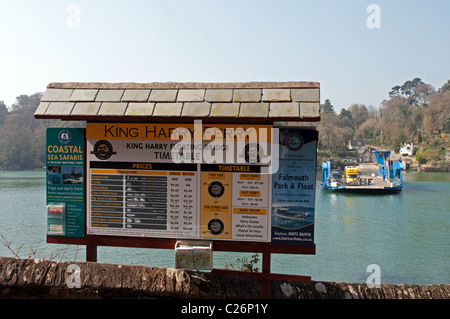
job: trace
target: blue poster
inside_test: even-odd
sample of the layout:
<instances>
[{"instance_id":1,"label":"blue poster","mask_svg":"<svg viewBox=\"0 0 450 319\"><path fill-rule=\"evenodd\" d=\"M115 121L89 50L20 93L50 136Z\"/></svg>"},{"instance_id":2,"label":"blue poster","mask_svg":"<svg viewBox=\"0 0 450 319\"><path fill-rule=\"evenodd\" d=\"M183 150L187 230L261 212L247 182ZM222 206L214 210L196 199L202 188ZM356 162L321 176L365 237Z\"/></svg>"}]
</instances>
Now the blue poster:
<instances>
[{"instance_id":1,"label":"blue poster","mask_svg":"<svg viewBox=\"0 0 450 319\"><path fill-rule=\"evenodd\" d=\"M315 130L279 128L279 132L279 169L272 177L272 238L271 242L277 244L286 244L309 245L314 244L314 229L316 178L316 161L318 132Z\"/></svg>"}]
</instances>

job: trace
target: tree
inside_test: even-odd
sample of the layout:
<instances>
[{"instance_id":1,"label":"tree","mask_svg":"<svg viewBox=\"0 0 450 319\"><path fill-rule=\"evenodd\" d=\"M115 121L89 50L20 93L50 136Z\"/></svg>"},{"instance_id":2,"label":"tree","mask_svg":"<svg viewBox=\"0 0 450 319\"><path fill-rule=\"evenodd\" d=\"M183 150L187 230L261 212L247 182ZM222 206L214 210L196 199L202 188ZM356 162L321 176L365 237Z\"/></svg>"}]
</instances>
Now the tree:
<instances>
[{"instance_id":1,"label":"tree","mask_svg":"<svg viewBox=\"0 0 450 319\"><path fill-rule=\"evenodd\" d=\"M422 131L426 133L428 136L433 131L434 127L432 116L429 114L427 113L424 115L422 127Z\"/></svg>"},{"instance_id":2,"label":"tree","mask_svg":"<svg viewBox=\"0 0 450 319\"><path fill-rule=\"evenodd\" d=\"M415 156L417 161L421 164L425 164L427 162L426 158L425 158L423 153L423 149L420 149L416 152Z\"/></svg>"},{"instance_id":3,"label":"tree","mask_svg":"<svg viewBox=\"0 0 450 319\"><path fill-rule=\"evenodd\" d=\"M389 93L389 97L399 96L400 94L401 86L397 85L393 87L392 87L391 91Z\"/></svg>"},{"instance_id":4,"label":"tree","mask_svg":"<svg viewBox=\"0 0 450 319\"><path fill-rule=\"evenodd\" d=\"M400 89L401 89L401 93L406 96L410 96L412 89L411 85L412 83L412 82L408 80L409 81L405 81L403 85L402 85Z\"/></svg>"},{"instance_id":5,"label":"tree","mask_svg":"<svg viewBox=\"0 0 450 319\"><path fill-rule=\"evenodd\" d=\"M0 100L0 126L4 121L5 119L8 114L8 110L4 102Z\"/></svg>"},{"instance_id":6,"label":"tree","mask_svg":"<svg viewBox=\"0 0 450 319\"><path fill-rule=\"evenodd\" d=\"M364 104L354 104L349 107L349 111L351 112L351 116L353 121L354 127L356 129L369 118L369 112L367 108Z\"/></svg>"},{"instance_id":7,"label":"tree","mask_svg":"<svg viewBox=\"0 0 450 319\"><path fill-rule=\"evenodd\" d=\"M380 134L380 130L378 128L378 121L374 118L370 118L365 121L365 122L361 124L355 132L355 136L361 136L366 139L371 139Z\"/></svg>"},{"instance_id":8,"label":"tree","mask_svg":"<svg viewBox=\"0 0 450 319\"><path fill-rule=\"evenodd\" d=\"M35 108L39 105L41 97L42 97L42 93L36 93L32 95L21 95L17 97L16 96L16 101L12 106L12 111L17 111L24 108L25 109L33 109L33 113Z\"/></svg>"},{"instance_id":9,"label":"tree","mask_svg":"<svg viewBox=\"0 0 450 319\"><path fill-rule=\"evenodd\" d=\"M447 83L444 84L440 90L440 92L450 91L450 80L448 80Z\"/></svg>"},{"instance_id":10,"label":"tree","mask_svg":"<svg viewBox=\"0 0 450 319\"><path fill-rule=\"evenodd\" d=\"M415 77L417 78L414 78L411 82L411 84L412 88L416 87L418 85L423 83L423 81L419 78Z\"/></svg>"},{"instance_id":11,"label":"tree","mask_svg":"<svg viewBox=\"0 0 450 319\"><path fill-rule=\"evenodd\" d=\"M417 77L400 85L393 86L390 92L390 98L384 101L376 108L370 105L366 107L364 104L354 104L336 114L333 106L329 99L325 100L324 104L321 104L321 120L317 127L320 133L318 147L332 156L343 154L347 151L345 147L348 139L358 136L370 140L370 143L380 143L380 138L383 137L383 147L397 151L399 146L406 142L419 142L418 144L427 148L419 153L419 158L423 161L437 160L443 157L442 152L443 145L448 145L448 137L442 138L436 145L436 136L432 134L437 130L449 136L450 130L450 79L437 92L433 87Z\"/></svg>"},{"instance_id":12,"label":"tree","mask_svg":"<svg viewBox=\"0 0 450 319\"><path fill-rule=\"evenodd\" d=\"M343 109L341 109L341 111L339 115L339 126L344 127L349 127L353 129L354 127L353 123L352 114L349 110Z\"/></svg>"},{"instance_id":13,"label":"tree","mask_svg":"<svg viewBox=\"0 0 450 319\"><path fill-rule=\"evenodd\" d=\"M444 125L443 130L445 133L450 133L450 115L447 115L444 121Z\"/></svg>"},{"instance_id":14,"label":"tree","mask_svg":"<svg viewBox=\"0 0 450 319\"><path fill-rule=\"evenodd\" d=\"M400 94L394 94L399 92L397 91L399 90L405 96L407 97L411 95L413 91L414 88L418 85L424 83L421 79L416 77L412 80L408 80L404 82L402 86L397 85L392 88L390 94L389 92L390 97L396 96Z\"/></svg>"},{"instance_id":15,"label":"tree","mask_svg":"<svg viewBox=\"0 0 450 319\"><path fill-rule=\"evenodd\" d=\"M45 166L46 154L45 142L46 140L46 127L82 127L86 124L83 122L63 122L59 120L35 120L34 113L40 102L42 93L36 93L32 95L21 95L17 97L15 102L9 111L2 101L0 104L0 167L15 170L41 168Z\"/></svg>"},{"instance_id":16,"label":"tree","mask_svg":"<svg viewBox=\"0 0 450 319\"><path fill-rule=\"evenodd\" d=\"M403 85L400 88L401 93L407 98L407 104L410 105L417 105L416 98L413 93L414 93L414 89L419 85L424 83L423 82L419 77L418 79L417 77L412 80L405 81ZM394 97L392 96L390 95L390 97Z\"/></svg>"},{"instance_id":17,"label":"tree","mask_svg":"<svg viewBox=\"0 0 450 319\"><path fill-rule=\"evenodd\" d=\"M431 85L423 83L420 83L414 88L413 92L414 102L415 106L423 105L427 105L429 98L435 91L434 89Z\"/></svg>"},{"instance_id":18,"label":"tree","mask_svg":"<svg viewBox=\"0 0 450 319\"><path fill-rule=\"evenodd\" d=\"M375 108L375 106L371 105L370 105L367 107L368 111L368 117L371 118L375 118L373 119L380 117L380 110L379 108Z\"/></svg>"},{"instance_id":19,"label":"tree","mask_svg":"<svg viewBox=\"0 0 450 319\"><path fill-rule=\"evenodd\" d=\"M332 105L330 100L328 99L326 99L324 103L325 104L321 104L320 107L322 113L328 113L335 114L334 106Z\"/></svg>"}]
</instances>

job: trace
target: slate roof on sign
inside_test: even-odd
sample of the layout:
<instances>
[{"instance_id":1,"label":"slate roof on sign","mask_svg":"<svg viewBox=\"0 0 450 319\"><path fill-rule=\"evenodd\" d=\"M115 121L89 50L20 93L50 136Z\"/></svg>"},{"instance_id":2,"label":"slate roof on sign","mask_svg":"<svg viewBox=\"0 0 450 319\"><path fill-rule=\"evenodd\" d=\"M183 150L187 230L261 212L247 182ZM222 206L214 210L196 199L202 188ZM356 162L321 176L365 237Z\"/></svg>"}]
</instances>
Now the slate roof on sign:
<instances>
[{"instance_id":1,"label":"slate roof on sign","mask_svg":"<svg viewBox=\"0 0 450 319\"><path fill-rule=\"evenodd\" d=\"M250 82L228 83L176 83L172 82L160 83L75 83L53 83L49 84L35 113L35 118L48 119L103 121L169 121L186 122L195 119L207 119L212 122L256 122L261 123L279 121L320 121L319 103L320 97L320 85L316 82Z\"/></svg>"}]
</instances>

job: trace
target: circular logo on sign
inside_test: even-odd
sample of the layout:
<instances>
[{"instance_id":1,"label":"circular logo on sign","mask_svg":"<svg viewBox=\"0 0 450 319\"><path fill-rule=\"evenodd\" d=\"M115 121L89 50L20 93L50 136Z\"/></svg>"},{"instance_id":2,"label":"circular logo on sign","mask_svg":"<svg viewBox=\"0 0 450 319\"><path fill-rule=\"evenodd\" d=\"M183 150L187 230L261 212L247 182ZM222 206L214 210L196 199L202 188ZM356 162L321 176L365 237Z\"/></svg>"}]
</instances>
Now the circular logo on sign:
<instances>
[{"instance_id":1,"label":"circular logo on sign","mask_svg":"<svg viewBox=\"0 0 450 319\"><path fill-rule=\"evenodd\" d=\"M213 220L209 221L208 226L208 230L214 235L219 235L224 229L224 225L222 221L220 219L214 218Z\"/></svg>"},{"instance_id":2,"label":"circular logo on sign","mask_svg":"<svg viewBox=\"0 0 450 319\"><path fill-rule=\"evenodd\" d=\"M258 143L250 143L245 146L245 161L248 163L259 163L261 159L264 155L262 149Z\"/></svg>"},{"instance_id":3,"label":"circular logo on sign","mask_svg":"<svg viewBox=\"0 0 450 319\"><path fill-rule=\"evenodd\" d=\"M99 140L94 146L94 150L90 153L93 154L100 160L105 160L111 157L111 155L117 154L113 150L112 144L109 142L105 140Z\"/></svg>"},{"instance_id":4,"label":"circular logo on sign","mask_svg":"<svg viewBox=\"0 0 450 319\"><path fill-rule=\"evenodd\" d=\"M221 182L215 181L208 185L208 192L212 197L217 198L222 196L224 192L225 189L223 184Z\"/></svg>"},{"instance_id":5,"label":"circular logo on sign","mask_svg":"<svg viewBox=\"0 0 450 319\"><path fill-rule=\"evenodd\" d=\"M59 132L58 136L58 140L63 144L68 144L71 140L71 136L70 132L66 130L63 130Z\"/></svg>"},{"instance_id":6,"label":"circular logo on sign","mask_svg":"<svg viewBox=\"0 0 450 319\"><path fill-rule=\"evenodd\" d=\"M285 141L285 145L289 150L296 151L302 148L302 147L304 143L304 141L303 136L297 133L293 133L288 135Z\"/></svg>"}]
</instances>

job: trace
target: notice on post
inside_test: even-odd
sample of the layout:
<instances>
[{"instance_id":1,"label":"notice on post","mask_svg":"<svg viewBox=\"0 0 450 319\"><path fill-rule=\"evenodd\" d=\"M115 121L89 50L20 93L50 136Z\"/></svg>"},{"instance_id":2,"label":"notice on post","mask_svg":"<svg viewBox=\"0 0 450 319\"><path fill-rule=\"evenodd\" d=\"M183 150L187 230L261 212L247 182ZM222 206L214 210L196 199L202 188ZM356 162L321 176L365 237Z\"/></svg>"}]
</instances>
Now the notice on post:
<instances>
[{"instance_id":1,"label":"notice on post","mask_svg":"<svg viewBox=\"0 0 450 319\"><path fill-rule=\"evenodd\" d=\"M47 205L57 205L61 204L65 205L65 209L62 213L66 216L60 216L61 229L60 234L69 237L84 237L85 229L85 179L84 174L85 152L84 148L85 138L85 130L81 128L48 128L46 136L47 146L46 152L47 200ZM55 220L56 215L48 217ZM50 228L55 225L49 225Z\"/></svg>"},{"instance_id":2,"label":"notice on post","mask_svg":"<svg viewBox=\"0 0 450 319\"><path fill-rule=\"evenodd\" d=\"M311 245L314 244L314 229L316 178L316 153L318 134L317 130L290 129L284 128L279 131L280 145L279 170L272 177L272 243L285 244Z\"/></svg>"}]
</instances>

